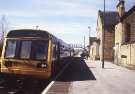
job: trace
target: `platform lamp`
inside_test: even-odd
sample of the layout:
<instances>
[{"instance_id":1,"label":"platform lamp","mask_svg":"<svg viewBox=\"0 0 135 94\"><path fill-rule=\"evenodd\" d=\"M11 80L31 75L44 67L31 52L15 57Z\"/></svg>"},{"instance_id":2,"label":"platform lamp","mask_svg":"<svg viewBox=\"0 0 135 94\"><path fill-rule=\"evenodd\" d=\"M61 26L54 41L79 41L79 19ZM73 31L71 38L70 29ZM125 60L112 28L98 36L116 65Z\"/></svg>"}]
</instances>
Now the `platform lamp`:
<instances>
[{"instance_id":1,"label":"platform lamp","mask_svg":"<svg viewBox=\"0 0 135 94\"><path fill-rule=\"evenodd\" d=\"M89 34L89 58L90 56L90 47L91 49L90 44L91 46L90 41L90 34L91 28L92 27L88 26L89 32L88 30Z\"/></svg>"},{"instance_id":2,"label":"platform lamp","mask_svg":"<svg viewBox=\"0 0 135 94\"><path fill-rule=\"evenodd\" d=\"M105 44L104 46L105 41L104 43L105 39L105 5L106 7L105 3L106 5L106 1L104 0L104 9L103 22L103 30L102 43L102 68L104 68L104 50L105 46L104 48Z\"/></svg>"}]
</instances>

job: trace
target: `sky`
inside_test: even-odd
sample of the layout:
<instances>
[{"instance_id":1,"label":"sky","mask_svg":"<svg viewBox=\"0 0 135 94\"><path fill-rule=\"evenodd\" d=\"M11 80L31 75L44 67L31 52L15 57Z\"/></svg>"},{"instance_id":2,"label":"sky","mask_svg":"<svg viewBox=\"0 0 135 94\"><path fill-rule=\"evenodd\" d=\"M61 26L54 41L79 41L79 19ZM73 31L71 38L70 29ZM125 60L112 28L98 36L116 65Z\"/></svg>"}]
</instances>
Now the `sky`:
<instances>
[{"instance_id":1,"label":"sky","mask_svg":"<svg viewBox=\"0 0 135 94\"><path fill-rule=\"evenodd\" d=\"M98 10L103 10L103 0L0 0L0 16L1 18L3 14L4 16L5 14L6 20L8 23L9 30L14 29L36 29L36 26L39 26L39 29L44 30L46 30L52 34L68 43L77 44L83 44L84 40L84 35L85 37L86 46L88 43L88 39L89 31L90 31L90 36L96 36L96 25ZM116 5L118 4L118 0L106 0L106 10L112 11L116 11ZM125 0L126 2L126 10L130 9L134 4L135 6L135 1L133 0ZM88 28L89 25L92 28L89 30Z\"/></svg>"}]
</instances>

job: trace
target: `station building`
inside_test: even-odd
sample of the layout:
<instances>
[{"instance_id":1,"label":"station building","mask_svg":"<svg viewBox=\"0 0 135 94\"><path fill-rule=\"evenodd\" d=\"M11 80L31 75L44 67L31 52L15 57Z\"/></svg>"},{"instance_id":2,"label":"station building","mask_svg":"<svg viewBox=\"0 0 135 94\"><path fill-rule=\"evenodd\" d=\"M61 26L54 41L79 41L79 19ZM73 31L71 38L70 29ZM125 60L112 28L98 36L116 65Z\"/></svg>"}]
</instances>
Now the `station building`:
<instances>
[{"instance_id":1,"label":"station building","mask_svg":"<svg viewBox=\"0 0 135 94\"><path fill-rule=\"evenodd\" d=\"M97 39L99 42L97 43L100 43L96 46L100 46L96 48L100 48L98 50L100 60L103 60L103 47L104 49L104 60L111 61L115 60L114 59L114 52L113 48L115 43L114 39L115 35L114 37L115 33L115 26L118 22L118 13L113 11L107 11L104 13L103 11L99 10L98 12L97 25L96 29L97 35ZM105 16L105 20L104 22L104 18ZM103 46L104 43L104 48ZM105 23L105 27L104 25Z\"/></svg>"},{"instance_id":2,"label":"station building","mask_svg":"<svg viewBox=\"0 0 135 94\"><path fill-rule=\"evenodd\" d=\"M135 67L135 5L130 9L128 10L130 11L125 12L125 7L124 2L125 4L124 0L120 0L120 1L117 6L117 10L119 14L119 21L117 25L115 27L115 48L114 46L115 51L114 58L115 56L114 62L117 64L123 65L129 67Z\"/></svg>"}]
</instances>

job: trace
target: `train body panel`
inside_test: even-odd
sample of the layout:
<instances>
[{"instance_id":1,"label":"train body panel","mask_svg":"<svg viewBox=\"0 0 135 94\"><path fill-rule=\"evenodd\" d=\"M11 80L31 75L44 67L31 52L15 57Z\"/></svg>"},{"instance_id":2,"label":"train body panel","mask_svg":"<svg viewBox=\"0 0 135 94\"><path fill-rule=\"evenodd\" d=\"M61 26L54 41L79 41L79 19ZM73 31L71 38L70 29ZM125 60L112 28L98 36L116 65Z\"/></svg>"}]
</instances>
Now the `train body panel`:
<instances>
[{"instance_id":1,"label":"train body panel","mask_svg":"<svg viewBox=\"0 0 135 94\"><path fill-rule=\"evenodd\" d=\"M40 61L26 60L11 59L9 60L5 59L1 65L1 72L4 73L9 73L20 74L28 76L32 76L35 77L33 76L37 77L48 78L51 74L51 70L50 72L48 68L50 67L42 68L37 67L37 65L41 63ZM8 64L5 64L6 63Z\"/></svg>"}]
</instances>

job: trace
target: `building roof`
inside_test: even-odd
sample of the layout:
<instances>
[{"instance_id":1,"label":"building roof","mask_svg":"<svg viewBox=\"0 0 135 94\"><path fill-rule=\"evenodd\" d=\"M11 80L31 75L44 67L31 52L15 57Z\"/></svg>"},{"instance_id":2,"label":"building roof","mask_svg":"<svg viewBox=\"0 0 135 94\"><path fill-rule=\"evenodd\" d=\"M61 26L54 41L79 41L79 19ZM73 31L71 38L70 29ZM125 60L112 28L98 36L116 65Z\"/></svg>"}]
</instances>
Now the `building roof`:
<instances>
[{"instance_id":1,"label":"building roof","mask_svg":"<svg viewBox=\"0 0 135 94\"><path fill-rule=\"evenodd\" d=\"M117 9L120 5L121 4L123 4L124 6L125 2L124 0L119 0L119 2L117 6L116 5Z\"/></svg>"},{"instance_id":2,"label":"building roof","mask_svg":"<svg viewBox=\"0 0 135 94\"><path fill-rule=\"evenodd\" d=\"M95 37L90 37L90 44L92 45L93 42L97 42L97 38Z\"/></svg>"},{"instance_id":3,"label":"building roof","mask_svg":"<svg viewBox=\"0 0 135 94\"><path fill-rule=\"evenodd\" d=\"M131 9L122 16L120 20L123 21L125 19L134 12L135 12L135 4Z\"/></svg>"},{"instance_id":4,"label":"building roof","mask_svg":"<svg viewBox=\"0 0 135 94\"><path fill-rule=\"evenodd\" d=\"M103 20L105 16L105 26L106 26L110 25L108 26L112 25L116 25L117 24L119 20L119 16L118 12L111 11L107 11L106 10L105 15L104 17L104 12L100 10L99 10L98 14L100 17L103 24Z\"/></svg>"}]
</instances>

